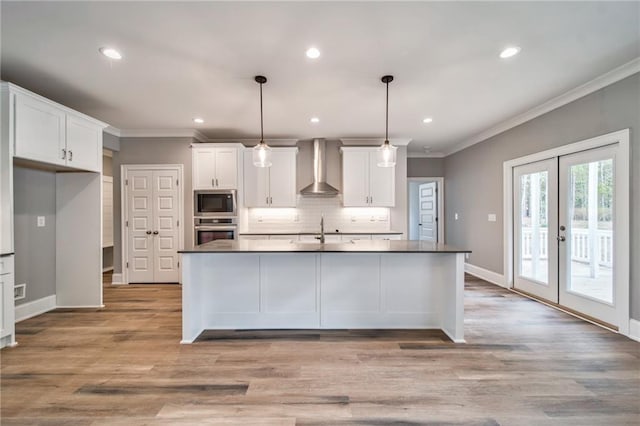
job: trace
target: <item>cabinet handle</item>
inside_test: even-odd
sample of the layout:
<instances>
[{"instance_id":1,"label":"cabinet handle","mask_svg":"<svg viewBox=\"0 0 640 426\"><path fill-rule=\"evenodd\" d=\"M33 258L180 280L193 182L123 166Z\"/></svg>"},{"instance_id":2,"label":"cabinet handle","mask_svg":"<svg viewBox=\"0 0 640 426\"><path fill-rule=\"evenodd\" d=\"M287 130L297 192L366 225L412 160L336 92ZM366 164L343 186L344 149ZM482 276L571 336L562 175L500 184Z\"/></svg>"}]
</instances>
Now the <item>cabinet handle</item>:
<instances>
[{"instance_id":1,"label":"cabinet handle","mask_svg":"<svg viewBox=\"0 0 640 426\"><path fill-rule=\"evenodd\" d=\"M67 153L66 149L62 149L62 159L66 159L66 155Z\"/></svg>"},{"instance_id":2,"label":"cabinet handle","mask_svg":"<svg viewBox=\"0 0 640 426\"><path fill-rule=\"evenodd\" d=\"M373 204L373 198L371 195L370 200L370 204Z\"/></svg>"},{"instance_id":3,"label":"cabinet handle","mask_svg":"<svg viewBox=\"0 0 640 426\"><path fill-rule=\"evenodd\" d=\"M215 179L212 179L211 182L212 187L215 187Z\"/></svg>"},{"instance_id":4,"label":"cabinet handle","mask_svg":"<svg viewBox=\"0 0 640 426\"><path fill-rule=\"evenodd\" d=\"M73 152L70 150L68 151L69 155L69 161L72 161L73 157Z\"/></svg>"},{"instance_id":5,"label":"cabinet handle","mask_svg":"<svg viewBox=\"0 0 640 426\"><path fill-rule=\"evenodd\" d=\"M265 200L265 201L268 206L269 202L269 197L266 197Z\"/></svg>"},{"instance_id":6,"label":"cabinet handle","mask_svg":"<svg viewBox=\"0 0 640 426\"><path fill-rule=\"evenodd\" d=\"M219 185L218 179L216 177L216 187L220 186Z\"/></svg>"},{"instance_id":7,"label":"cabinet handle","mask_svg":"<svg viewBox=\"0 0 640 426\"><path fill-rule=\"evenodd\" d=\"M272 204L272 197L269 197L269 204L273 205Z\"/></svg>"}]
</instances>

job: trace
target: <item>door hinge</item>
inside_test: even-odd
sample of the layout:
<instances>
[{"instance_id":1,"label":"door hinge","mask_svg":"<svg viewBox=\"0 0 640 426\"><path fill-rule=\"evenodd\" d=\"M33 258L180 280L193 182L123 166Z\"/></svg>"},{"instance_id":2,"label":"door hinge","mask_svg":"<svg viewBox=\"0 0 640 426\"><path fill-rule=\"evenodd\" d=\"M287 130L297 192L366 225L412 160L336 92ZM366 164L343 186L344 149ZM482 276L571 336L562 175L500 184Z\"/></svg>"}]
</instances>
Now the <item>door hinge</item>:
<instances>
[{"instance_id":1,"label":"door hinge","mask_svg":"<svg viewBox=\"0 0 640 426\"><path fill-rule=\"evenodd\" d=\"M180 180L176 179L176 186L179 186L179 181Z\"/></svg>"},{"instance_id":2,"label":"door hinge","mask_svg":"<svg viewBox=\"0 0 640 426\"><path fill-rule=\"evenodd\" d=\"M129 224L128 219L125 223L125 227L128 227Z\"/></svg>"},{"instance_id":3,"label":"door hinge","mask_svg":"<svg viewBox=\"0 0 640 426\"><path fill-rule=\"evenodd\" d=\"M180 225L180 223L178 219L177 221L177 227L181 226Z\"/></svg>"},{"instance_id":4,"label":"door hinge","mask_svg":"<svg viewBox=\"0 0 640 426\"><path fill-rule=\"evenodd\" d=\"M128 270L129 266L129 262L126 262L126 267Z\"/></svg>"},{"instance_id":5,"label":"door hinge","mask_svg":"<svg viewBox=\"0 0 640 426\"><path fill-rule=\"evenodd\" d=\"M125 179L125 186L128 186L128 179Z\"/></svg>"},{"instance_id":6,"label":"door hinge","mask_svg":"<svg viewBox=\"0 0 640 426\"><path fill-rule=\"evenodd\" d=\"M180 267L180 263L178 260L177 265L178 269Z\"/></svg>"}]
</instances>

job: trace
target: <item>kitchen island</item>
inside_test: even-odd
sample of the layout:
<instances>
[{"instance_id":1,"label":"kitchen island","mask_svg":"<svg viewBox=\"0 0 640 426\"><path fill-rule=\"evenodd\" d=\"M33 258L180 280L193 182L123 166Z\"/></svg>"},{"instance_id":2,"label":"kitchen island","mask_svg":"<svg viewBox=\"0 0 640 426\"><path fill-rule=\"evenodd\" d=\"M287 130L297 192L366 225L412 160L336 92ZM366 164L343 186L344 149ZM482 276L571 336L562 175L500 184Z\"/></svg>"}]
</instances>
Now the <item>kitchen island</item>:
<instances>
[{"instance_id":1,"label":"kitchen island","mask_svg":"<svg viewBox=\"0 0 640 426\"><path fill-rule=\"evenodd\" d=\"M220 240L182 251L182 343L192 343L206 329L441 329L455 342L464 342L463 320L464 306L464 254L470 252L443 245L420 241L393 240L361 241L319 244L266 240L252 240L238 241Z\"/></svg>"}]
</instances>

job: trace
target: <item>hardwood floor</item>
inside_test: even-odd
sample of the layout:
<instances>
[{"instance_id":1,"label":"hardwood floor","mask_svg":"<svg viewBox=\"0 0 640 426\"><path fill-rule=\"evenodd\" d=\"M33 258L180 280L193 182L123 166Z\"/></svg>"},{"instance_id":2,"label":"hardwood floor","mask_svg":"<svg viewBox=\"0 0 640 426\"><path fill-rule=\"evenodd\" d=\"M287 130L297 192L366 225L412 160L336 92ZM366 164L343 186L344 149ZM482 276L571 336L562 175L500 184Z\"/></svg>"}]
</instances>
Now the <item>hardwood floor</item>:
<instances>
[{"instance_id":1,"label":"hardwood floor","mask_svg":"<svg viewBox=\"0 0 640 426\"><path fill-rule=\"evenodd\" d=\"M458 425L640 425L640 344L482 281L467 276L465 331L468 345L454 345L439 331L329 331L207 332L194 345L179 345L181 330L180 286L172 285L105 286L105 310L57 310L16 324L19 346L1 350L1 425L132 425L145 424L178 425L222 424L263 425Z\"/></svg>"}]
</instances>

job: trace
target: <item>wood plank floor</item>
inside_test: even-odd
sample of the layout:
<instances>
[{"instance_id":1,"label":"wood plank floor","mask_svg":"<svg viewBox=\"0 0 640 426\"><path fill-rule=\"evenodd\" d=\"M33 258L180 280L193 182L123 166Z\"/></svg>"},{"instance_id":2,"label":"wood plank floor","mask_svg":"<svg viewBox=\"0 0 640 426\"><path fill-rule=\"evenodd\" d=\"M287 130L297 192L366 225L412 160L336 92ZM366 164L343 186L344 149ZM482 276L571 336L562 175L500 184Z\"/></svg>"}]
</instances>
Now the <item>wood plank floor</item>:
<instances>
[{"instance_id":1,"label":"wood plank floor","mask_svg":"<svg viewBox=\"0 0 640 426\"><path fill-rule=\"evenodd\" d=\"M198 425L202 424L291 425L634 425L640 424L640 344L479 280L467 277L465 307L466 346L452 344L438 331L363 332L352 331L244 332L205 333L195 345L179 345L181 326L180 286L168 285L105 286L105 310L57 310L17 324L19 346L1 350L1 425Z\"/></svg>"}]
</instances>

